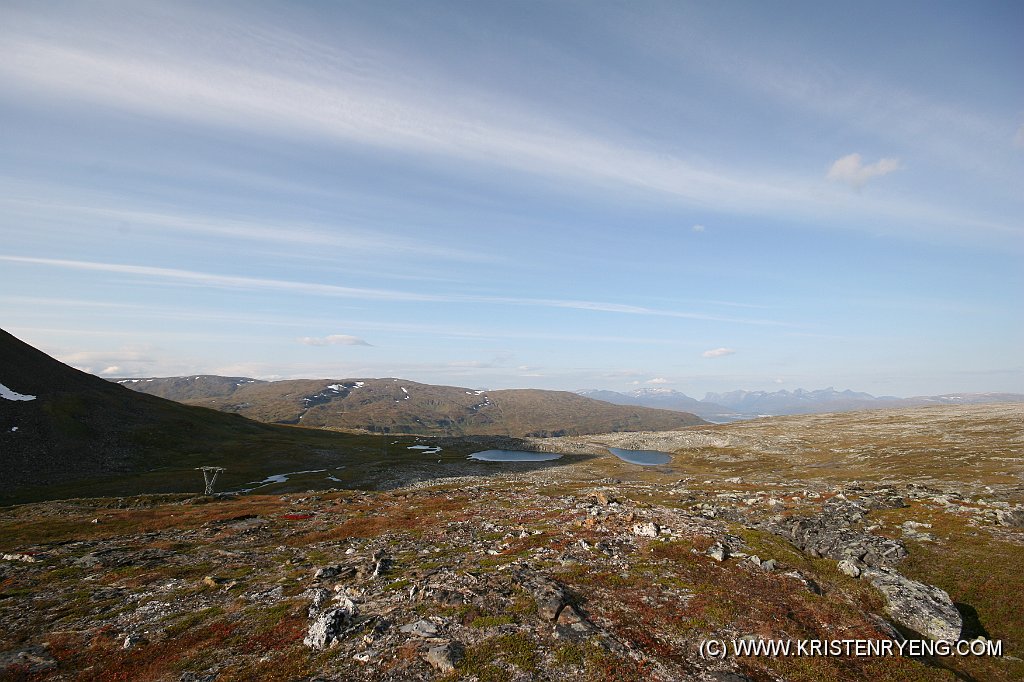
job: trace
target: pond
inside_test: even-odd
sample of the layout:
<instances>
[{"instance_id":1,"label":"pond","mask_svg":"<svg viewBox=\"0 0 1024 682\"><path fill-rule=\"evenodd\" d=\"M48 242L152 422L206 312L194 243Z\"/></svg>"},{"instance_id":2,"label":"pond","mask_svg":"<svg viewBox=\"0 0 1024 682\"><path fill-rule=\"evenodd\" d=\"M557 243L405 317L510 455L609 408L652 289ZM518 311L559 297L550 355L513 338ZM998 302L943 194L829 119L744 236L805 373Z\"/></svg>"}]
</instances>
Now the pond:
<instances>
[{"instance_id":1,"label":"pond","mask_svg":"<svg viewBox=\"0 0 1024 682\"><path fill-rule=\"evenodd\" d=\"M518 461L531 462L549 461L559 459L561 454L512 450L493 449L470 454L469 458L483 461L502 462L514 462Z\"/></svg>"},{"instance_id":2,"label":"pond","mask_svg":"<svg viewBox=\"0 0 1024 682\"><path fill-rule=\"evenodd\" d=\"M671 461L671 454L653 450L633 450L609 447L608 450L613 454L622 460L630 463L645 466L651 466L665 464Z\"/></svg>"},{"instance_id":3,"label":"pond","mask_svg":"<svg viewBox=\"0 0 1024 682\"><path fill-rule=\"evenodd\" d=\"M291 472L271 475L264 479L259 481L254 481L247 484L254 487L242 488L232 492L240 493L248 493L260 488L275 484L288 482L290 477L303 474L322 473L326 472L326 469L311 470Z\"/></svg>"},{"instance_id":4,"label":"pond","mask_svg":"<svg viewBox=\"0 0 1024 682\"><path fill-rule=\"evenodd\" d=\"M418 445L407 446L407 449L412 450L422 450L424 454L436 454L442 451L442 448L438 446Z\"/></svg>"}]
</instances>

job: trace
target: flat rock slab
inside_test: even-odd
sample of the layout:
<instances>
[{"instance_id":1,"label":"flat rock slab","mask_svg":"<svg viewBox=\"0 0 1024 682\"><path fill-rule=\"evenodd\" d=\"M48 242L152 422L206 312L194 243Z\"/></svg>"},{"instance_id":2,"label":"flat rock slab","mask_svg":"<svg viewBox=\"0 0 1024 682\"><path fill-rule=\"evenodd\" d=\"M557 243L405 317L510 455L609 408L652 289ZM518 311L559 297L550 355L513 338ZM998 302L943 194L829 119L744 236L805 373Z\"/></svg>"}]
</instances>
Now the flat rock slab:
<instances>
[{"instance_id":1,"label":"flat rock slab","mask_svg":"<svg viewBox=\"0 0 1024 682\"><path fill-rule=\"evenodd\" d=\"M438 628L433 622L424 619L405 625L400 628L401 632L424 638L435 637L438 633Z\"/></svg>"},{"instance_id":2,"label":"flat rock slab","mask_svg":"<svg viewBox=\"0 0 1024 682\"><path fill-rule=\"evenodd\" d=\"M944 590L909 579L892 570L869 568L862 571L861 577L867 580L883 594L887 601L887 610L896 622L934 640L953 641L959 640L963 625L961 616L949 596Z\"/></svg>"}]
</instances>

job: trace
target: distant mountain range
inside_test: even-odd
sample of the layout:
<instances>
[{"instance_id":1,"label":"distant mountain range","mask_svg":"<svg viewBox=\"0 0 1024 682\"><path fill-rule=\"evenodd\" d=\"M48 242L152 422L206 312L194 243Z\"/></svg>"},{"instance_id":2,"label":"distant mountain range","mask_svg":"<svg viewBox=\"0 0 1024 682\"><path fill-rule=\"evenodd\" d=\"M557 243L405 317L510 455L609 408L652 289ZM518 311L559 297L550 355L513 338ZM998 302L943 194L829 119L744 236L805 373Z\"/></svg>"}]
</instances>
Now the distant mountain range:
<instances>
[{"instance_id":1,"label":"distant mountain range","mask_svg":"<svg viewBox=\"0 0 1024 682\"><path fill-rule=\"evenodd\" d=\"M529 389L482 391L460 387L429 385L396 378L264 381L243 377L200 375L168 378L132 378L115 380L121 385L142 393L241 415L262 422L375 433L459 436L473 435L534 436L580 435L621 431L670 430L705 423L701 418L682 410L615 404L566 392Z\"/></svg>"},{"instance_id":2,"label":"distant mountain range","mask_svg":"<svg viewBox=\"0 0 1024 682\"><path fill-rule=\"evenodd\" d=\"M692 413L712 422L723 422L767 416L837 412L890 407L912 407L936 404L967 404L1024 402L1024 394L1006 393L963 393L903 398L888 396L874 396L867 393L848 390L838 391L831 387L812 391L801 389L771 392L738 390L724 393L707 393L701 401L675 390L664 388L645 388L626 393L604 390L588 390L576 391L580 395L621 405L630 405L682 410Z\"/></svg>"}]
</instances>

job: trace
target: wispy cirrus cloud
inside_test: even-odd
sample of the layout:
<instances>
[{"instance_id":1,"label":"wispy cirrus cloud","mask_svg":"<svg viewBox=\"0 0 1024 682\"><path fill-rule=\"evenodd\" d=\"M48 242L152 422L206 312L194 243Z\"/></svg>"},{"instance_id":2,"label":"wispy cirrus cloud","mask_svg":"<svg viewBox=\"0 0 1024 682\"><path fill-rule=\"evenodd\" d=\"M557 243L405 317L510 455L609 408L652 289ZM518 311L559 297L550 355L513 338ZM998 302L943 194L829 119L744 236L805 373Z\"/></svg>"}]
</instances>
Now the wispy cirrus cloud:
<instances>
[{"instance_id":1,"label":"wispy cirrus cloud","mask_svg":"<svg viewBox=\"0 0 1024 682\"><path fill-rule=\"evenodd\" d=\"M412 62L375 60L374 50L342 52L327 44L253 26L216 31L225 17L193 11L191 19L206 32L180 42L161 36L125 45L104 32L109 30L102 22L83 27L71 26L44 36L25 31L3 36L0 84L29 96L83 103L192 125L370 149L462 164L464 173L486 168L512 169L530 176L559 179L601 190L621 190L649 198L741 214L767 214L804 220L813 225L833 225L840 196L821 191L812 175L774 172L694 157L685 150L672 154L624 129L592 133L526 101L498 91L484 92L452 78L440 78ZM843 216L886 216L909 233L924 222L954 230L973 228L1004 232L1013 226L949 207L937 211L932 201L877 199L843 207ZM865 183L864 174L886 169L888 159L844 176L843 183ZM861 222L847 219L845 227L857 229Z\"/></svg>"},{"instance_id":2,"label":"wispy cirrus cloud","mask_svg":"<svg viewBox=\"0 0 1024 682\"><path fill-rule=\"evenodd\" d=\"M209 57L198 63L193 55L164 52L159 60L142 54L125 55L111 48L87 47L29 38L11 38L6 50L10 59L0 62L0 82L70 99L209 126L241 127L286 137L307 136L392 149L405 153L456 157L488 165L498 164L546 176L571 177L589 182L624 184L699 202L736 206L738 201L758 203L794 200L803 190L687 163L683 160L586 135L507 101L497 105L448 108L440 103L450 99L468 103L478 100L454 88L450 98L419 92L396 74L382 72L373 86L339 62L311 73L307 53L290 43L275 69L243 66L222 57Z\"/></svg>"},{"instance_id":3,"label":"wispy cirrus cloud","mask_svg":"<svg viewBox=\"0 0 1024 682\"><path fill-rule=\"evenodd\" d=\"M836 160L830 167L826 175L827 180L844 183L856 189L862 188L871 180L877 177L882 177L902 168L901 162L896 158L883 158L874 163L868 164L864 163L859 153L853 153Z\"/></svg>"},{"instance_id":4,"label":"wispy cirrus cloud","mask_svg":"<svg viewBox=\"0 0 1024 682\"><path fill-rule=\"evenodd\" d=\"M34 186L0 177L0 186L14 195L0 199L0 205L11 214L36 219L43 216L79 223L90 220L106 224L115 223L154 233L194 235L323 249L329 247L343 249L347 252L379 253L383 251L459 261L495 261L494 256L374 229L342 224L319 224L297 219L273 221L249 216L228 217L178 211L140 208L124 205L117 199L109 196L95 197L95 203L62 201L59 197L67 194L67 188Z\"/></svg>"},{"instance_id":5,"label":"wispy cirrus cloud","mask_svg":"<svg viewBox=\"0 0 1024 682\"><path fill-rule=\"evenodd\" d=\"M728 356L736 353L737 352L733 349L722 347L709 350L703 352L702 355L705 358L718 358Z\"/></svg>"},{"instance_id":6,"label":"wispy cirrus cloud","mask_svg":"<svg viewBox=\"0 0 1024 682\"><path fill-rule=\"evenodd\" d=\"M0 255L0 261L95 272L103 272L145 278L179 282L184 285L241 290L268 291L372 301L529 306L636 315L713 321L752 325L791 326L783 321L720 316L702 313L659 309L633 305L594 301L491 296L468 294L437 294L387 289L349 287L331 284L220 274L166 267L4 255Z\"/></svg>"},{"instance_id":7,"label":"wispy cirrus cloud","mask_svg":"<svg viewBox=\"0 0 1024 682\"><path fill-rule=\"evenodd\" d=\"M329 346L333 345L356 346L372 346L367 341L357 336L341 334L335 334L322 337L302 337L298 340L300 344L311 346Z\"/></svg>"}]
</instances>

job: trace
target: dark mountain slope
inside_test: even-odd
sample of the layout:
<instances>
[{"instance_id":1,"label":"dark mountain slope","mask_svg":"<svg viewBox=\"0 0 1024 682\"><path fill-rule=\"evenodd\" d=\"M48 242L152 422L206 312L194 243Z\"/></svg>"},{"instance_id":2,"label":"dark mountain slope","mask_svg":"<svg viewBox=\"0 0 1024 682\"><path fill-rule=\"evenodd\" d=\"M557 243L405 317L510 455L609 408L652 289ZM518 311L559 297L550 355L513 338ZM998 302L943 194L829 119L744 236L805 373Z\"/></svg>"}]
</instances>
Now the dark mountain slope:
<instances>
[{"instance_id":1,"label":"dark mountain slope","mask_svg":"<svg viewBox=\"0 0 1024 682\"><path fill-rule=\"evenodd\" d=\"M229 463L231 475L243 481L272 463L280 467L316 459L318 448L348 444L343 437L257 423L236 415L226 414L131 391L114 383L74 369L0 330L0 382L7 390L0 391L0 441L0 500L53 495L29 490L36 486L59 486L55 494L88 494L89 488L83 482L111 480L143 474L148 478L136 487L125 485L126 490L194 490L192 466ZM149 475L157 469L169 469L162 477ZM181 480L187 471L190 478L187 486Z\"/></svg>"}]
</instances>

